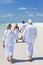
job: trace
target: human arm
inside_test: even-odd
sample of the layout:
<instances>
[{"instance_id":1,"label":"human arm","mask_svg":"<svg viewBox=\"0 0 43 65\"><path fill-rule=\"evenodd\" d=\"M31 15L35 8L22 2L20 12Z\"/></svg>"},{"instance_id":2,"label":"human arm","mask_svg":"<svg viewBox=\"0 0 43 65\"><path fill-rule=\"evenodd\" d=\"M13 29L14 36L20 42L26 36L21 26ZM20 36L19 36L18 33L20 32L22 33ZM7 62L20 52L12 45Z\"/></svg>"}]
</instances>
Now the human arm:
<instances>
[{"instance_id":1,"label":"human arm","mask_svg":"<svg viewBox=\"0 0 43 65\"><path fill-rule=\"evenodd\" d=\"M4 31L3 38L2 44L3 48L5 47L5 43L6 37L6 31Z\"/></svg>"},{"instance_id":2,"label":"human arm","mask_svg":"<svg viewBox=\"0 0 43 65\"><path fill-rule=\"evenodd\" d=\"M3 41L3 49L5 46L5 41Z\"/></svg>"}]
</instances>

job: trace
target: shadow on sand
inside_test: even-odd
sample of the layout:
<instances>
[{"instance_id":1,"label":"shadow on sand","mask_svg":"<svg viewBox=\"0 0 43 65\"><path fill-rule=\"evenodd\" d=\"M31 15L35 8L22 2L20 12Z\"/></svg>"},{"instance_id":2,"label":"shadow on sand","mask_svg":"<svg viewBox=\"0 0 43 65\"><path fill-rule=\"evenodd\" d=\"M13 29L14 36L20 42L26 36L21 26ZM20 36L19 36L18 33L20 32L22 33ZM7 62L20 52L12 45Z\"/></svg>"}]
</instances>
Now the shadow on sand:
<instances>
[{"instance_id":1,"label":"shadow on sand","mask_svg":"<svg viewBox=\"0 0 43 65\"><path fill-rule=\"evenodd\" d=\"M37 58L32 58L32 61L39 60L43 60L43 57L35 57Z\"/></svg>"},{"instance_id":2,"label":"shadow on sand","mask_svg":"<svg viewBox=\"0 0 43 65\"><path fill-rule=\"evenodd\" d=\"M11 61L14 63L24 62L28 62L28 60L24 60L14 59Z\"/></svg>"},{"instance_id":3,"label":"shadow on sand","mask_svg":"<svg viewBox=\"0 0 43 65\"><path fill-rule=\"evenodd\" d=\"M43 60L43 57L35 57L37 58L32 58L32 60L31 61L27 60L23 60L15 59L12 60L13 63L25 62L32 62L36 60Z\"/></svg>"}]
</instances>

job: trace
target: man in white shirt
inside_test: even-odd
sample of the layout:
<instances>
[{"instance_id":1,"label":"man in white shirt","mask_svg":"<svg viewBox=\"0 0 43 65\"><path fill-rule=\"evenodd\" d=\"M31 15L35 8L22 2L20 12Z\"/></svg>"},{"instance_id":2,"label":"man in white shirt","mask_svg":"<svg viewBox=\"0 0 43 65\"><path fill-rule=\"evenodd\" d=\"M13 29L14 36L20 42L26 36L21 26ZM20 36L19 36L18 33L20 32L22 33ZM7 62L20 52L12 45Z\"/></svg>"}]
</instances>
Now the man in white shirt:
<instances>
[{"instance_id":1,"label":"man in white shirt","mask_svg":"<svg viewBox=\"0 0 43 65\"><path fill-rule=\"evenodd\" d=\"M14 43L15 35L14 30L11 29L12 25L11 24L7 24L7 28L4 32L3 39L3 47L5 47L5 54L7 58L8 61L11 61L12 64L13 51L14 47Z\"/></svg>"},{"instance_id":2,"label":"man in white shirt","mask_svg":"<svg viewBox=\"0 0 43 65\"><path fill-rule=\"evenodd\" d=\"M28 21L28 24L23 33L23 37L25 38L26 46L26 52L29 58L29 60L32 60L33 50L33 48L34 42L37 36L37 28L32 24L32 20L30 18Z\"/></svg>"}]
</instances>

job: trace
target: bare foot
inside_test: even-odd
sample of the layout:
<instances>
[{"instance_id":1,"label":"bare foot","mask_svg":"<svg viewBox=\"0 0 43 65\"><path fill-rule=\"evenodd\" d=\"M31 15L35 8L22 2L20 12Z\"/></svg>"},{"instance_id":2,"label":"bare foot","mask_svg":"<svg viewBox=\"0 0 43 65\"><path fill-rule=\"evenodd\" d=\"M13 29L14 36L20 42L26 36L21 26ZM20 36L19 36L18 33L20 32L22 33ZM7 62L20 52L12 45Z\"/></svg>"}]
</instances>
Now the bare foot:
<instances>
[{"instance_id":1,"label":"bare foot","mask_svg":"<svg viewBox=\"0 0 43 65\"><path fill-rule=\"evenodd\" d=\"M8 56L7 60L10 61L9 57Z\"/></svg>"},{"instance_id":2,"label":"bare foot","mask_svg":"<svg viewBox=\"0 0 43 65\"><path fill-rule=\"evenodd\" d=\"M31 61L32 60L32 56L29 56L29 59L27 60Z\"/></svg>"},{"instance_id":3,"label":"bare foot","mask_svg":"<svg viewBox=\"0 0 43 65\"><path fill-rule=\"evenodd\" d=\"M18 43L18 40L16 40L16 43Z\"/></svg>"}]
</instances>

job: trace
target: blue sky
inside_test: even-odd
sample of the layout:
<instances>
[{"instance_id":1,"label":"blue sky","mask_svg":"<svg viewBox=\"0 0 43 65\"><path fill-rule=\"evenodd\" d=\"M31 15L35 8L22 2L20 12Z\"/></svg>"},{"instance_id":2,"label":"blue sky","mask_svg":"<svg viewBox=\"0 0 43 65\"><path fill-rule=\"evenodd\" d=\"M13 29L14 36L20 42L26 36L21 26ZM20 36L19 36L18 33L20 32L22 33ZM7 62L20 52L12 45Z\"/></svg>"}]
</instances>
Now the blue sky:
<instances>
[{"instance_id":1,"label":"blue sky","mask_svg":"<svg viewBox=\"0 0 43 65\"><path fill-rule=\"evenodd\" d=\"M27 22L30 17L34 22L43 22L43 0L0 0L0 22L21 22L23 20Z\"/></svg>"}]
</instances>

